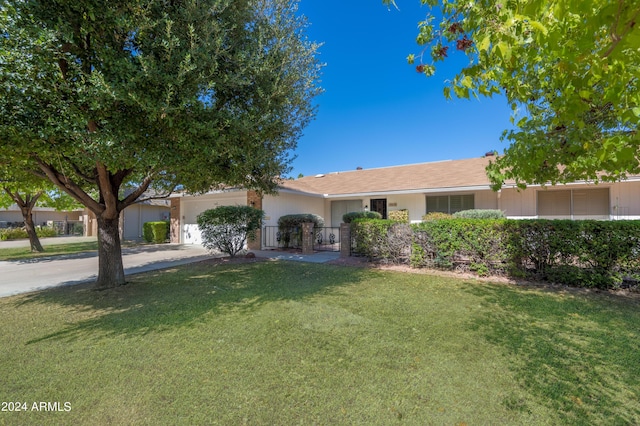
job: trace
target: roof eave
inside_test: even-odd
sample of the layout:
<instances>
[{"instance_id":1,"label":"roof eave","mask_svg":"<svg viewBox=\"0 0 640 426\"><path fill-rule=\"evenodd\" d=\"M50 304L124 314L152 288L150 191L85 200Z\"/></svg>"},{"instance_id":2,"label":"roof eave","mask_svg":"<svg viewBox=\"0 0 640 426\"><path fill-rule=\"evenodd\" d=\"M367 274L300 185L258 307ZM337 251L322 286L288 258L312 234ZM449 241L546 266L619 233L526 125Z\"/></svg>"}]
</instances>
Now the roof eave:
<instances>
[{"instance_id":1,"label":"roof eave","mask_svg":"<svg viewBox=\"0 0 640 426\"><path fill-rule=\"evenodd\" d=\"M481 185L458 187L427 188L423 188L407 190L385 191L363 192L336 194L324 194L324 198L334 198L357 197L366 197L388 195L400 195L423 194L440 193L484 191L491 190L490 186L487 184L485 185Z\"/></svg>"},{"instance_id":2,"label":"roof eave","mask_svg":"<svg viewBox=\"0 0 640 426\"><path fill-rule=\"evenodd\" d=\"M278 189L278 193L283 193L297 195L302 195L312 197L325 198L327 194L321 194L317 193L298 190L283 187L279 187Z\"/></svg>"}]
</instances>

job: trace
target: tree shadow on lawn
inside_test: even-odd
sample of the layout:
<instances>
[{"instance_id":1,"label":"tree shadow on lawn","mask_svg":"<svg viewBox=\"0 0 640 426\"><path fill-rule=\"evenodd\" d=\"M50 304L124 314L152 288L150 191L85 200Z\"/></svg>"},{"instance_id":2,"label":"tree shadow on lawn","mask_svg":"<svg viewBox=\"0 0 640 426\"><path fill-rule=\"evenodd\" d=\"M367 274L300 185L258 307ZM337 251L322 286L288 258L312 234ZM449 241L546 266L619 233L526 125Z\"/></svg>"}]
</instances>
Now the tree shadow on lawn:
<instances>
[{"instance_id":1,"label":"tree shadow on lawn","mask_svg":"<svg viewBox=\"0 0 640 426\"><path fill-rule=\"evenodd\" d=\"M181 251L192 250L189 247L182 244L164 243L155 244L151 243L146 243L133 242L129 243L123 244L122 249L123 253L141 253L156 252Z\"/></svg>"},{"instance_id":2,"label":"tree shadow on lawn","mask_svg":"<svg viewBox=\"0 0 640 426\"><path fill-rule=\"evenodd\" d=\"M16 302L18 306L27 304L56 305L64 309L68 324L57 331L29 341L30 344L53 339L74 339L91 335L96 337L119 335L134 336L192 326L206 320L206 316L231 310L252 311L267 303L288 300L301 300L314 295L331 291L336 287L357 283L370 273L362 269L308 263L255 259L248 261L230 261L223 259L213 259L207 261L131 276L128 285L104 291L93 291L91 285L87 284L50 289L20 297Z\"/></svg>"},{"instance_id":3,"label":"tree shadow on lawn","mask_svg":"<svg viewBox=\"0 0 640 426\"><path fill-rule=\"evenodd\" d=\"M35 264L44 263L63 260L78 259L94 258L98 256L97 249L92 251L84 251L79 253L61 254L57 254L47 255L45 251L44 254L30 258L18 259L9 259L6 261L18 264Z\"/></svg>"},{"instance_id":4,"label":"tree shadow on lawn","mask_svg":"<svg viewBox=\"0 0 640 426\"><path fill-rule=\"evenodd\" d=\"M482 333L488 341L505 349L513 361L512 367L521 384L539 398L541 403L555 409L566 424L640 424L640 326L639 301L607 294L586 294L579 291L544 291L504 286L476 286L468 286L468 291L485 299L488 309L474 321L473 327ZM519 401L506 401L516 407Z\"/></svg>"}]
</instances>

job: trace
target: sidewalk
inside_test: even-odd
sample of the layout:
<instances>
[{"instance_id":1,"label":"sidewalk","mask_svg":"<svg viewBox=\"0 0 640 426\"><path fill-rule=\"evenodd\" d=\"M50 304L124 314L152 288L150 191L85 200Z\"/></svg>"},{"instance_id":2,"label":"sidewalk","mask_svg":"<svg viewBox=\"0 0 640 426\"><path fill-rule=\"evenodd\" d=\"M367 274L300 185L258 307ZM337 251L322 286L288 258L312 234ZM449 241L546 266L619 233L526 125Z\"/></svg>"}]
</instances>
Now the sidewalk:
<instances>
[{"instance_id":1,"label":"sidewalk","mask_svg":"<svg viewBox=\"0 0 640 426\"><path fill-rule=\"evenodd\" d=\"M254 250L256 257L261 257L281 260L298 261L314 263L323 263L340 258L340 252L321 251L308 255L304 255L300 253L279 251L277 250Z\"/></svg>"},{"instance_id":2,"label":"sidewalk","mask_svg":"<svg viewBox=\"0 0 640 426\"><path fill-rule=\"evenodd\" d=\"M35 291L58 286L90 282L96 279L98 267L98 257L96 252L69 255L55 256L12 261L0 261L0 297ZM210 253L200 245L162 244L158 245L144 245L122 249L125 275L141 273L200 261L219 256ZM332 252L320 252L309 255L271 250L252 251L258 257L292 261L323 263L338 258L340 253ZM90 237L59 237L42 239L43 245L62 242L61 238L67 243L96 240ZM29 241L0 241L0 248L29 246Z\"/></svg>"}]
</instances>

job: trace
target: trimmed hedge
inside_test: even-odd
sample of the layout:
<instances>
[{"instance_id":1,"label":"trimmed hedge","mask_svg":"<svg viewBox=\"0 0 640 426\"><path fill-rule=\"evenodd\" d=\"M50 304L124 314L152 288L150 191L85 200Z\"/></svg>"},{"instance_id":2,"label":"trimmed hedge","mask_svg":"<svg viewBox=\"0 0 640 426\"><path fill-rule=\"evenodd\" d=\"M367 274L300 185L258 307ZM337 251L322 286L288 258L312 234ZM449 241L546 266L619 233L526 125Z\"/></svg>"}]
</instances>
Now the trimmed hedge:
<instances>
[{"instance_id":1,"label":"trimmed hedge","mask_svg":"<svg viewBox=\"0 0 640 426\"><path fill-rule=\"evenodd\" d=\"M5 229L0 229L0 240L3 241L11 240L24 239L28 238L28 234L24 228L7 228ZM36 227L36 233L39 238L48 237L55 237L58 235L55 229L51 227Z\"/></svg>"},{"instance_id":2,"label":"trimmed hedge","mask_svg":"<svg viewBox=\"0 0 640 426\"><path fill-rule=\"evenodd\" d=\"M361 219L354 220L351 224L351 236L353 242L354 252L367 257L371 260L378 259L392 263L404 263L409 257L412 238L412 233L409 225L391 220L375 219Z\"/></svg>"},{"instance_id":3,"label":"trimmed hedge","mask_svg":"<svg viewBox=\"0 0 640 426\"><path fill-rule=\"evenodd\" d=\"M640 281L640 221L547 220L473 219L441 219L424 222L410 226L391 221L353 221L352 230L355 251L370 258L395 263L408 263L414 267L427 267L472 272L481 275L507 275L575 286L606 288L616 288L628 283L632 284Z\"/></svg>"},{"instance_id":4,"label":"trimmed hedge","mask_svg":"<svg viewBox=\"0 0 640 426\"><path fill-rule=\"evenodd\" d=\"M36 227L36 233L39 238L52 237L57 237L58 233L56 229L52 227L46 226L38 227L40 226Z\"/></svg>"},{"instance_id":5,"label":"trimmed hedge","mask_svg":"<svg viewBox=\"0 0 640 426\"><path fill-rule=\"evenodd\" d=\"M310 222L314 224L314 228L320 228L324 227L324 220L320 215L306 213L308 214L294 214L281 216L278 220L278 229L279 233L278 237L278 241L281 246L285 248L294 247L300 247L302 243L302 224L305 223Z\"/></svg>"},{"instance_id":6,"label":"trimmed hedge","mask_svg":"<svg viewBox=\"0 0 640 426\"><path fill-rule=\"evenodd\" d=\"M500 210L488 209L472 209L470 210L465 210L459 211L453 214L454 218L482 219L500 219L505 218L504 212Z\"/></svg>"},{"instance_id":7,"label":"trimmed hedge","mask_svg":"<svg viewBox=\"0 0 640 426\"><path fill-rule=\"evenodd\" d=\"M452 217L453 216L447 213L437 212L431 212L422 216L422 220L425 221L429 221L445 219L451 219Z\"/></svg>"},{"instance_id":8,"label":"trimmed hedge","mask_svg":"<svg viewBox=\"0 0 640 426\"><path fill-rule=\"evenodd\" d=\"M571 285L578 283L582 286L604 288L619 287L624 280L636 280L640 271L640 221L550 220L523 220L505 222L505 235L509 238L510 256L513 266L524 275L559 283Z\"/></svg>"},{"instance_id":9,"label":"trimmed hedge","mask_svg":"<svg viewBox=\"0 0 640 426\"><path fill-rule=\"evenodd\" d=\"M392 220L396 222L407 223L409 223L409 211L405 209L401 209L403 210L396 210L390 211L388 212L388 216L389 220Z\"/></svg>"},{"instance_id":10,"label":"trimmed hedge","mask_svg":"<svg viewBox=\"0 0 640 426\"><path fill-rule=\"evenodd\" d=\"M169 239L170 225L169 221L156 221L152 222L145 222L143 225L143 238L145 242L158 244L163 243Z\"/></svg>"},{"instance_id":11,"label":"trimmed hedge","mask_svg":"<svg viewBox=\"0 0 640 426\"><path fill-rule=\"evenodd\" d=\"M382 219L382 215L380 213L372 211L359 211L355 212L349 212L343 215L343 223L351 223L357 219Z\"/></svg>"},{"instance_id":12,"label":"trimmed hedge","mask_svg":"<svg viewBox=\"0 0 640 426\"><path fill-rule=\"evenodd\" d=\"M498 220L470 219L443 219L439 220L423 222L412 227L414 234L414 246L418 246L423 254L421 258L416 255L412 256L412 266L424 266L447 269L454 269L475 272L480 275L503 274L507 262L503 229L504 221Z\"/></svg>"}]
</instances>

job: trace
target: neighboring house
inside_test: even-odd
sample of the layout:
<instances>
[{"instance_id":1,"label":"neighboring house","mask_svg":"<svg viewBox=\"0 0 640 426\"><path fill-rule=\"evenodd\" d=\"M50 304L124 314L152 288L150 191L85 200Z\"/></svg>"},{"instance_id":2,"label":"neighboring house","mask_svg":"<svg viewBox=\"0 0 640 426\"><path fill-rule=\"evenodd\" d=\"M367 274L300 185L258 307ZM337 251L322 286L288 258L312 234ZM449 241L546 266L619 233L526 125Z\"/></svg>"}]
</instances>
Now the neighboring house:
<instances>
[{"instance_id":1,"label":"neighboring house","mask_svg":"<svg viewBox=\"0 0 640 426\"><path fill-rule=\"evenodd\" d=\"M172 242L200 243L200 236L196 223L197 214L220 205L253 205L266 211L265 227L275 227L279 217L286 214L311 213L323 216L326 227L339 227L344 213L365 210L376 211L387 217L389 211L407 209L411 222L418 222L428 212L453 213L460 210L477 209L500 209L510 218L627 219L640 219L640 176L634 176L620 182L595 184L583 182L554 186L531 186L521 191L512 184L505 184L499 192L492 191L484 169L492 157L446 161L331 173L284 181L279 185L279 195L260 198L252 191L234 189L223 191L215 191L199 196L176 194L171 199Z\"/></svg>"},{"instance_id":2,"label":"neighboring house","mask_svg":"<svg viewBox=\"0 0 640 426\"><path fill-rule=\"evenodd\" d=\"M169 220L170 216L170 201L167 199L152 199L135 203L129 206L122 211L120 215L120 236L122 240L128 240L141 241L143 237L143 224L146 222ZM85 236L97 236L97 221L94 214L87 209L85 209L82 219L84 222Z\"/></svg>"},{"instance_id":3,"label":"neighboring house","mask_svg":"<svg viewBox=\"0 0 640 426\"><path fill-rule=\"evenodd\" d=\"M34 207L32 211L32 215L35 226L47 226L48 223L53 222L75 221L79 221L82 214L82 210L62 211L58 211L53 208L43 207ZM24 221L20 208L15 204L5 209L0 209L0 227L4 227L8 224L21 223Z\"/></svg>"},{"instance_id":4,"label":"neighboring house","mask_svg":"<svg viewBox=\"0 0 640 426\"><path fill-rule=\"evenodd\" d=\"M120 216L121 240L142 240L142 229L145 222L169 220L170 216L170 201L166 199L152 199L135 203L124 209ZM94 214L87 209L80 209L69 211L58 211L52 208L40 207L34 207L32 214L34 222L37 226L55 225L60 227L65 223L77 223L78 227L82 224L84 231L84 236L97 236L97 222ZM17 205L13 205L6 209L0 209L0 228L23 222L22 213Z\"/></svg>"}]
</instances>

